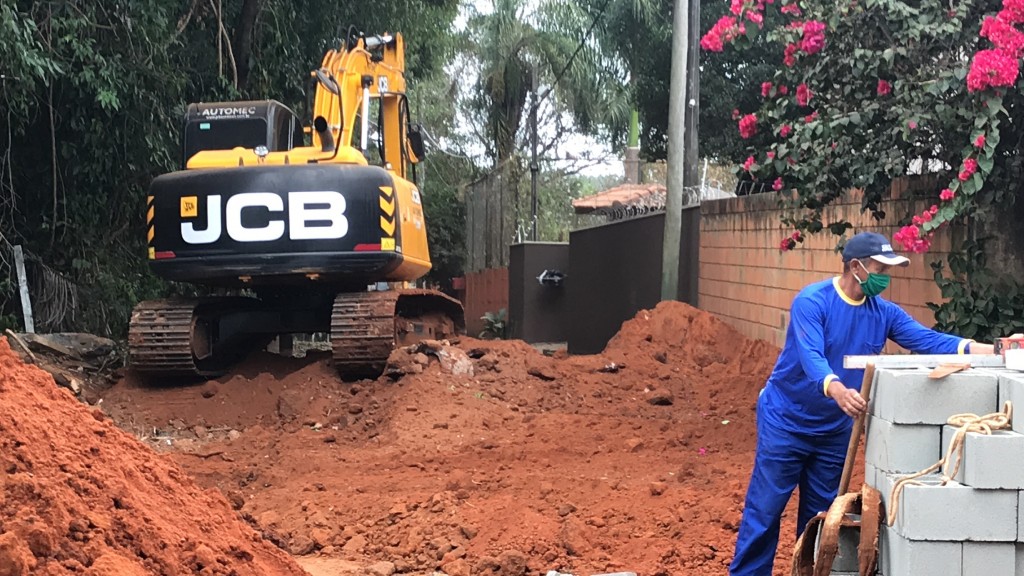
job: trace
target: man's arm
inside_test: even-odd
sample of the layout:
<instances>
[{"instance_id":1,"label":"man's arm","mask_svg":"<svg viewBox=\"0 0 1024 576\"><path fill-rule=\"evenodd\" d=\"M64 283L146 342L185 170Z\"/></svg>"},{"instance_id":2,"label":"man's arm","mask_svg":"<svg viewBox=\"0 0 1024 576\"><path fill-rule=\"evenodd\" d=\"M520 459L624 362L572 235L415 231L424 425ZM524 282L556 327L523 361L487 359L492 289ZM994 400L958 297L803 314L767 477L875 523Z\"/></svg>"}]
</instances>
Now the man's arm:
<instances>
[{"instance_id":1,"label":"man's arm","mask_svg":"<svg viewBox=\"0 0 1024 576\"><path fill-rule=\"evenodd\" d=\"M827 391L828 383L839 378L830 366L824 352L825 348L824 327L825 320L824 313L819 303L809 298L798 296L793 302L791 309L790 325L794 333L799 360L805 374L821 386L823 391Z\"/></svg>"},{"instance_id":2,"label":"man's arm","mask_svg":"<svg viewBox=\"0 0 1024 576\"><path fill-rule=\"evenodd\" d=\"M926 354L959 354L974 353L983 354L992 352L991 345L978 344L970 340L929 329L912 318L909 314L896 304L887 301L887 314L889 318L889 338L901 346L915 353Z\"/></svg>"},{"instance_id":3,"label":"man's arm","mask_svg":"<svg viewBox=\"0 0 1024 576\"><path fill-rule=\"evenodd\" d=\"M844 386L830 366L825 355L825 338L824 333L825 315L821 305L811 299L798 297L794 300L791 310L790 326L794 333L799 358L805 374L821 386L824 394L834 400L845 413L853 417L858 415L866 408L866 403L857 391Z\"/></svg>"}]
</instances>

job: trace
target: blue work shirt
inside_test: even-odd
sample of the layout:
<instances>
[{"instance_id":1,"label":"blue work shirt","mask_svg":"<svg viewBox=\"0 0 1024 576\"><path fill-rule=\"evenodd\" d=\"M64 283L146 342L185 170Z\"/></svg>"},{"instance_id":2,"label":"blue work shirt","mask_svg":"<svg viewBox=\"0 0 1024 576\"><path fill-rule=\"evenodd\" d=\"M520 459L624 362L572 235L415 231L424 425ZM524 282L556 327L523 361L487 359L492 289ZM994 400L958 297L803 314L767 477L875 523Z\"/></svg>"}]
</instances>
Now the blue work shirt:
<instances>
[{"instance_id":1,"label":"blue work shirt","mask_svg":"<svg viewBox=\"0 0 1024 576\"><path fill-rule=\"evenodd\" d=\"M971 341L925 328L897 305L877 296L855 301L841 291L838 277L812 284L804 288L793 301L784 347L762 393L762 415L769 424L791 432L815 435L845 432L852 426L852 421L825 392L826 383L838 379L844 386L860 391L864 370L842 368L845 355L875 355L881 353L888 338L914 353L935 354L965 353Z\"/></svg>"}]
</instances>

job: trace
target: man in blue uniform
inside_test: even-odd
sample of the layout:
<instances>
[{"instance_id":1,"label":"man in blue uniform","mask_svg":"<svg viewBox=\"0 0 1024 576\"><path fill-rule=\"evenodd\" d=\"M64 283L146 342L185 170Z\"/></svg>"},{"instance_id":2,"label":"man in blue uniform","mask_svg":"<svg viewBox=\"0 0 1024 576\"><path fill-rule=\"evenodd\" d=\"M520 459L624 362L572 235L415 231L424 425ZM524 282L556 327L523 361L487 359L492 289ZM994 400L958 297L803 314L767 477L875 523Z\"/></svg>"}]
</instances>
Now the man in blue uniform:
<instances>
[{"instance_id":1,"label":"man in blue uniform","mask_svg":"<svg viewBox=\"0 0 1024 576\"><path fill-rule=\"evenodd\" d=\"M889 285L889 268L909 265L908 259L895 253L885 236L865 231L850 238L843 251L843 275L805 287L794 299L784 347L757 403L757 448L734 557L728 573L732 576L771 576L779 536L781 515L796 486L800 487L797 538L816 513L827 510L836 496L854 418L865 410L867 404L859 392L864 371L843 369L843 356L880 354L888 338L914 353L937 354L964 353L991 354L992 347L925 328L898 306L878 296Z\"/></svg>"}]
</instances>

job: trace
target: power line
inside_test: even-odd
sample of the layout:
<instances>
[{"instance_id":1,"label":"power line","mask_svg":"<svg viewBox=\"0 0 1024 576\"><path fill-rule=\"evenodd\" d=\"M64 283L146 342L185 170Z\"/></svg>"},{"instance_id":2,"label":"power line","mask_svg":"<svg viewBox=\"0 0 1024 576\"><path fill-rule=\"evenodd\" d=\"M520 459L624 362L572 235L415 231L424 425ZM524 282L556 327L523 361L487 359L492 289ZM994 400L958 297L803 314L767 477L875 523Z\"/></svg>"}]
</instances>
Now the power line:
<instances>
[{"instance_id":1,"label":"power line","mask_svg":"<svg viewBox=\"0 0 1024 576\"><path fill-rule=\"evenodd\" d=\"M534 107L538 107L547 97L552 91L554 87L570 67L576 57L586 44L586 43L600 19L611 2L611 0L605 0L605 1L592 21L590 26L575 50L561 70L555 77L551 85L537 100Z\"/></svg>"}]
</instances>

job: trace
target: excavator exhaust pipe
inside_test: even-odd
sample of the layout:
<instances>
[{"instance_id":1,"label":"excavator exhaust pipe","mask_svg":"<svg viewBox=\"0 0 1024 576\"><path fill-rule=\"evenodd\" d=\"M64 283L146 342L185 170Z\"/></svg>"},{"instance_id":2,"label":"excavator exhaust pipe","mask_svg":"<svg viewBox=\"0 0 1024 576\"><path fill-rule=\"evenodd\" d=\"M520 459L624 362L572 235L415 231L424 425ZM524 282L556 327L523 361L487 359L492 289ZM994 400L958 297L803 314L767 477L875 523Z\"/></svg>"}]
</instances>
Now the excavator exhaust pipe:
<instances>
[{"instance_id":1,"label":"excavator exhaust pipe","mask_svg":"<svg viewBox=\"0 0 1024 576\"><path fill-rule=\"evenodd\" d=\"M323 116L317 116L314 120L314 128L319 136L321 141L323 152L332 152L335 150L335 146L333 136L328 127L328 124L326 120Z\"/></svg>"}]
</instances>

